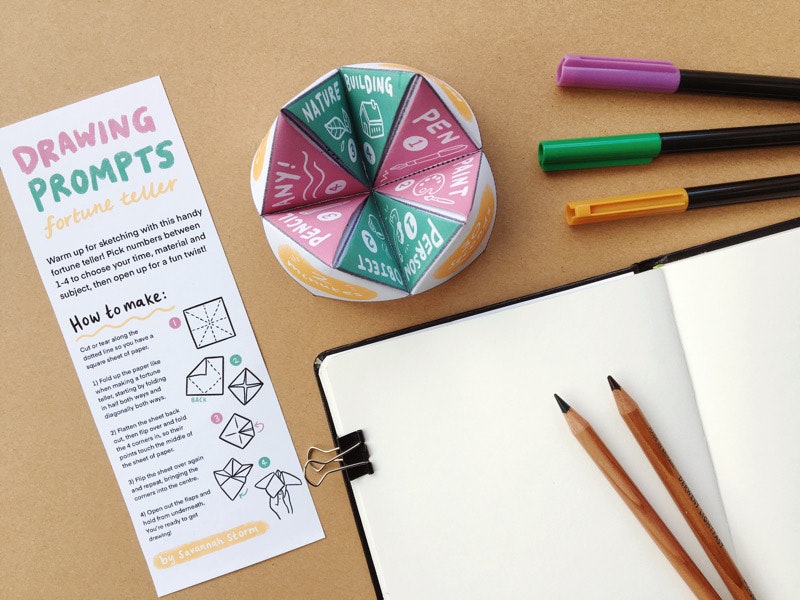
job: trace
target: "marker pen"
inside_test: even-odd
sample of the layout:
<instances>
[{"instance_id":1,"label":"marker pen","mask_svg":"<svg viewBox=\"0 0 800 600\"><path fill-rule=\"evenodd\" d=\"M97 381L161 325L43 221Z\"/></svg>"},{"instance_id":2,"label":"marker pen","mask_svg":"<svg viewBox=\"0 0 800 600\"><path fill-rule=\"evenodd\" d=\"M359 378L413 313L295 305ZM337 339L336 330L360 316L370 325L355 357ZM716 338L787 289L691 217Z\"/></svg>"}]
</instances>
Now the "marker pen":
<instances>
[{"instance_id":1,"label":"marker pen","mask_svg":"<svg viewBox=\"0 0 800 600\"><path fill-rule=\"evenodd\" d=\"M791 100L800 100L800 78L678 69L672 62L655 60L589 56L568 54L563 57L557 69L556 82L559 86L596 88L666 93L682 92Z\"/></svg>"},{"instance_id":2,"label":"marker pen","mask_svg":"<svg viewBox=\"0 0 800 600\"><path fill-rule=\"evenodd\" d=\"M538 158L541 169L548 171L644 164L663 154L793 145L800 144L800 123L781 124L662 133L647 133L541 141L538 147Z\"/></svg>"},{"instance_id":3,"label":"marker pen","mask_svg":"<svg viewBox=\"0 0 800 600\"><path fill-rule=\"evenodd\" d=\"M683 212L691 209L800 196L800 174L782 176L684 188L678 188L642 193L571 202L567 204L565 214L568 225L575 225L653 215Z\"/></svg>"}]
</instances>

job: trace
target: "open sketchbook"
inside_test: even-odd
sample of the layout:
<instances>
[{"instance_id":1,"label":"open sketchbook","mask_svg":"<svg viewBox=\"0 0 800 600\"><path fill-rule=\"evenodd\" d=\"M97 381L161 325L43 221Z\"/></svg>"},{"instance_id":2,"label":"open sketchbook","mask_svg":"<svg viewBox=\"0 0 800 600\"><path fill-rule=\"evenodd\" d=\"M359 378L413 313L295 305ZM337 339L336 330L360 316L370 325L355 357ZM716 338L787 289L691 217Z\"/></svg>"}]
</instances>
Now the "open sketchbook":
<instances>
[{"instance_id":1,"label":"open sketchbook","mask_svg":"<svg viewBox=\"0 0 800 600\"><path fill-rule=\"evenodd\" d=\"M611 374L637 401L758 598L788 598L800 588L800 468L800 262L800 219L614 273L564 289L512 302L324 353L317 359L317 374L335 438L362 431L372 468L345 471L345 479L378 595L390 598L691 598L690 591L570 433L552 396L558 393L588 419L724 599L730 596L618 414L605 376Z\"/></svg>"}]
</instances>

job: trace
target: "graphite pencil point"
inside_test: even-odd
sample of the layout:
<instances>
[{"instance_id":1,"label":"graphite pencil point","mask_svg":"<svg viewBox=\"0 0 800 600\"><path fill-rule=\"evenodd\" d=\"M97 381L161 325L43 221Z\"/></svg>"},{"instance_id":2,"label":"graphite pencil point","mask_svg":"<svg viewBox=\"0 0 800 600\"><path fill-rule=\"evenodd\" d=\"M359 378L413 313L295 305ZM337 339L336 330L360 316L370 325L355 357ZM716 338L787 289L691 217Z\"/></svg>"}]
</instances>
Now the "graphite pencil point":
<instances>
[{"instance_id":1,"label":"graphite pencil point","mask_svg":"<svg viewBox=\"0 0 800 600\"><path fill-rule=\"evenodd\" d=\"M618 383L613 377L609 375L607 378L610 386L612 390L619 390L622 388L621 387Z\"/></svg>"},{"instance_id":2,"label":"graphite pencil point","mask_svg":"<svg viewBox=\"0 0 800 600\"><path fill-rule=\"evenodd\" d=\"M563 413L566 413L570 410L570 406L560 397L556 394L554 394L554 396L560 408Z\"/></svg>"}]
</instances>

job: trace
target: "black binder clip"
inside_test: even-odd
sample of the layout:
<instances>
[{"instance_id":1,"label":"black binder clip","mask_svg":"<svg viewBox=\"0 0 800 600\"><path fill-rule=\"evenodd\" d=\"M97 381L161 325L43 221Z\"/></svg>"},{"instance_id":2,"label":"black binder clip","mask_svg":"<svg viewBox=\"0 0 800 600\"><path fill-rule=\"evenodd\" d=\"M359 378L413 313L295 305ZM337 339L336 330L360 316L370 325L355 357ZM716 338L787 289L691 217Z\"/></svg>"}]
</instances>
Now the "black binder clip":
<instances>
[{"instance_id":1,"label":"black binder clip","mask_svg":"<svg viewBox=\"0 0 800 600\"><path fill-rule=\"evenodd\" d=\"M325 450L315 447L310 447L307 453L307 459L304 465L304 475L307 482L314 487L318 487L329 474L341 471L346 475L349 482L363 475L374 473L369 457L369 453L365 443L362 429L353 432L337 438L337 445L334 449ZM329 455L335 453L332 457L324 459L315 459L311 456L318 454ZM326 468L332 465L339 465L331 468Z\"/></svg>"}]
</instances>

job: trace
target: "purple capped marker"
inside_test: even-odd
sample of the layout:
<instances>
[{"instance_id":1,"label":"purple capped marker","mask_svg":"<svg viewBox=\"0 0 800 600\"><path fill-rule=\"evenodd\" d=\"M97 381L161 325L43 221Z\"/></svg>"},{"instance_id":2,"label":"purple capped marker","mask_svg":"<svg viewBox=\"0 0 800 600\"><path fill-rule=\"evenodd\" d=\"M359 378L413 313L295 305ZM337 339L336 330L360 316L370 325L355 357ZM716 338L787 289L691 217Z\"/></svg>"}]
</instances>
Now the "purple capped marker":
<instances>
[{"instance_id":1,"label":"purple capped marker","mask_svg":"<svg viewBox=\"0 0 800 600\"><path fill-rule=\"evenodd\" d=\"M609 89L667 93L674 93L678 88L681 79L679 69L669 62L652 60L586 56L568 54L563 57L557 69L556 81L559 86Z\"/></svg>"},{"instance_id":2,"label":"purple capped marker","mask_svg":"<svg viewBox=\"0 0 800 600\"><path fill-rule=\"evenodd\" d=\"M668 61L591 56L566 54L559 63L556 75L556 83L563 87L578 87L666 93L678 92L736 96L789 100L800 100L800 78L678 69L674 64Z\"/></svg>"}]
</instances>

